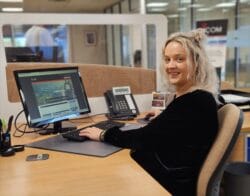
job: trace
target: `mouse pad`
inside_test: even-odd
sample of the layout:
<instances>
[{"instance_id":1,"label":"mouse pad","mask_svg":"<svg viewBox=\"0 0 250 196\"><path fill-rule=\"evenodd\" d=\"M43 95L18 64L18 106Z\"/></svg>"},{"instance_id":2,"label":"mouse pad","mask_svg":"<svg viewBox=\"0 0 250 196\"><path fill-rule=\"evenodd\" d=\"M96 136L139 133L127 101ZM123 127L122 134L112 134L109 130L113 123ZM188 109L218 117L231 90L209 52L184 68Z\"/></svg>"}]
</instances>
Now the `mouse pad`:
<instances>
[{"instance_id":1,"label":"mouse pad","mask_svg":"<svg viewBox=\"0 0 250 196\"><path fill-rule=\"evenodd\" d=\"M138 121L137 122L141 124L145 124L144 125L149 123L151 121L149 120L145 120L144 118L140 118L136 120Z\"/></svg>"},{"instance_id":2,"label":"mouse pad","mask_svg":"<svg viewBox=\"0 0 250 196\"><path fill-rule=\"evenodd\" d=\"M118 151L122 149L123 148L116 147L112 145L106 143L88 140L83 142L78 142L70 141L64 138L60 135L58 135L43 140L27 144L26 145L27 147L31 147L49 150L58 151L69 153L72 153L86 155L102 157L105 157Z\"/></svg>"}]
</instances>

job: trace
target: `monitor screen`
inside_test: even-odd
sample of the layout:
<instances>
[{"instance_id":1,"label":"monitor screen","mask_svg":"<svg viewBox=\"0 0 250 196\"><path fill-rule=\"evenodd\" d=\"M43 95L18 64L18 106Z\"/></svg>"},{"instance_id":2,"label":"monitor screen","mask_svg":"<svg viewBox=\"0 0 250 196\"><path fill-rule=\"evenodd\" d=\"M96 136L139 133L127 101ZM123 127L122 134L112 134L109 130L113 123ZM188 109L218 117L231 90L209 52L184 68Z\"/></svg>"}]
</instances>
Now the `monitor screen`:
<instances>
[{"instance_id":1,"label":"monitor screen","mask_svg":"<svg viewBox=\"0 0 250 196\"><path fill-rule=\"evenodd\" d=\"M20 97L23 105L25 115L29 126L32 127L40 127L47 124L54 123L54 128L53 128L55 132L64 132L61 121L68 119L77 117L83 114L90 113L90 109L87 97L81 78L80 74L77 67L67 67L65 68L34 69L32 70L18 70L14 71L15 78L19 92Z\"/></svg>"},{"instance_id":2,"label":"monitor screen","mask_svg":"<svg viewBox=\"0 0 250 196\"><path fill-rule=\"evenodd\" d=\"M63 62L63 57L59 57L59 53L61 56L62 50L60 47L56 46L35 46L33 47L5 47L7 62Z\"/></svg>"}]
</instances>

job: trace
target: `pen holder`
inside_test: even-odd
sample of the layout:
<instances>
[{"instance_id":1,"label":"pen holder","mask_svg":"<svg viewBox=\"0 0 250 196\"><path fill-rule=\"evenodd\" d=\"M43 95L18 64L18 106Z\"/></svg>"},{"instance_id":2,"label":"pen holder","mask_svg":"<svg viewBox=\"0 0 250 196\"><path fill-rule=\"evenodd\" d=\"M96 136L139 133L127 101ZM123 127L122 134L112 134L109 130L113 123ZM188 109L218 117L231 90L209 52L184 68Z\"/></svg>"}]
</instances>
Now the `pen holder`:
<instances>
[{"instance_id":1,"label":"pen holder","mask_svg":"<svg viewBox=\"0 0 250 196\"><path fill-rule=\"evenodd\" d=\"M6 133L1 133L1 151L5 151L7 149L11 147L11 137L9 133L8 132Z\"/></svg>"}]
</instances>

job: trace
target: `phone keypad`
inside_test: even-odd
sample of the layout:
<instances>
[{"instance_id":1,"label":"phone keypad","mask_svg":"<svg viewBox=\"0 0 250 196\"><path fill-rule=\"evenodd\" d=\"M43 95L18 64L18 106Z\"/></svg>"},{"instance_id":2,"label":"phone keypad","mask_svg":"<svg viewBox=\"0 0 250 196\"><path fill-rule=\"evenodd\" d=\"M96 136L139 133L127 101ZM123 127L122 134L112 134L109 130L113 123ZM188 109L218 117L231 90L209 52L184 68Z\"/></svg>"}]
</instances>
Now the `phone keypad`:
<instances>
[{"instance_id":1,"label":"phone keypad","mask_svg":"<svg viewBox=\"0 0 250 196\"><path fill-rule=\"evenodd\" d=\"M125 101L118 101L118 107L122 110L127 110L128 108L128 107Z\"/></svg>"},{"instance_id":2,"label":"phone keypad","mask_svg":"<svg viewBox=\"0 0 250 196\"><path fill-rule=\"evenodd\" d=\"M118 107L120 111L120 112L125 113L129 110L127 109L129 109L125 99L124 100L124 96L117 96L116 99L117 97L117 101Z\"/></svg>"}]
</instances>

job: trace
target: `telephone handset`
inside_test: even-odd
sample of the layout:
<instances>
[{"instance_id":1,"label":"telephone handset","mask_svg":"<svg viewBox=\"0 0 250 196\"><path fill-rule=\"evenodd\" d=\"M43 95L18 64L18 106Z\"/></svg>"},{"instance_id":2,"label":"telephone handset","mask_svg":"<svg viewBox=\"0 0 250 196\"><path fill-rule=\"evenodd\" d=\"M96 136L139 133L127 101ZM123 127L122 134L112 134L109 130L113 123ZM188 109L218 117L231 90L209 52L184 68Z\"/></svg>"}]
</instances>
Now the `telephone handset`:
<instances>
[{"instance_id":1,"label":"telephone handset","mask_svg":"<svg viewBox=\"0 0 250 196\"><path fill-rule=\"evenodd\" d=\"M126 86L127 87L113 87L112 90L109 90L104 93L104 94L108 108L110 113L108 117L112 119L123 120L132 119L138 115L139 113L139 111L135 101L133 95L131 94L130 87Z\"/></svg>"}]
</instances>

